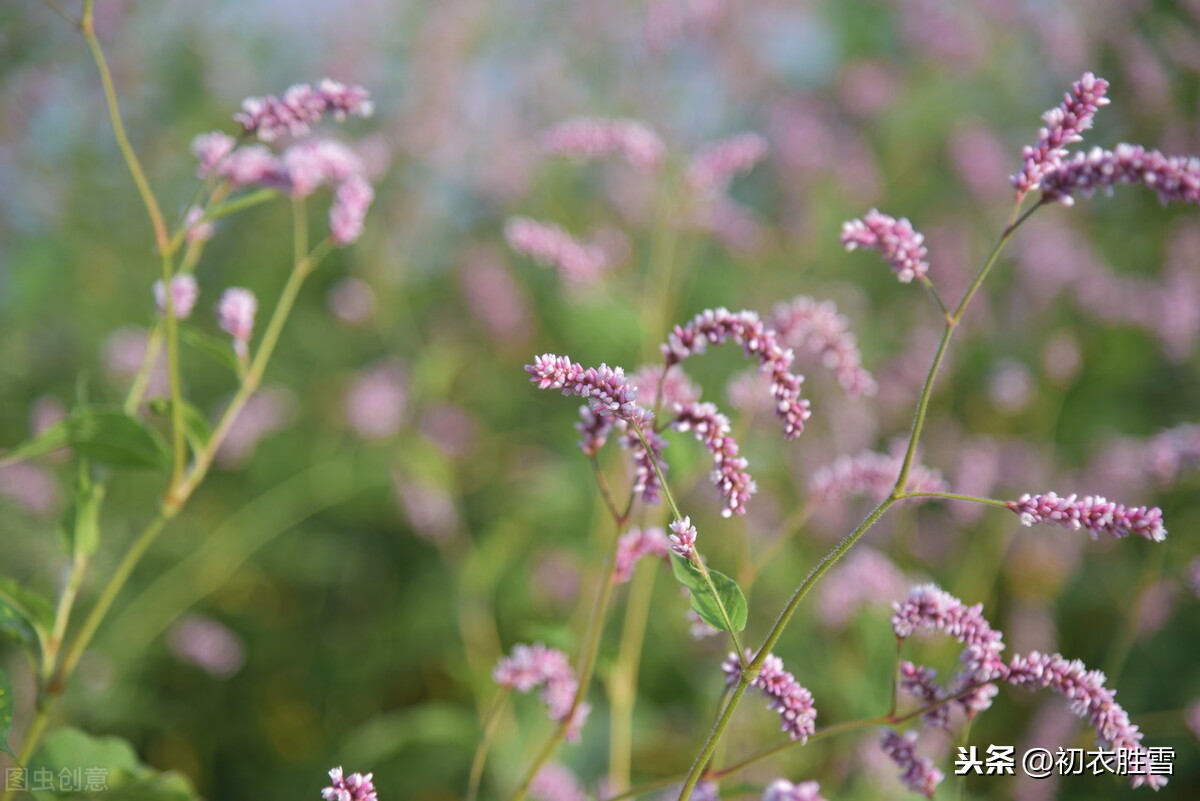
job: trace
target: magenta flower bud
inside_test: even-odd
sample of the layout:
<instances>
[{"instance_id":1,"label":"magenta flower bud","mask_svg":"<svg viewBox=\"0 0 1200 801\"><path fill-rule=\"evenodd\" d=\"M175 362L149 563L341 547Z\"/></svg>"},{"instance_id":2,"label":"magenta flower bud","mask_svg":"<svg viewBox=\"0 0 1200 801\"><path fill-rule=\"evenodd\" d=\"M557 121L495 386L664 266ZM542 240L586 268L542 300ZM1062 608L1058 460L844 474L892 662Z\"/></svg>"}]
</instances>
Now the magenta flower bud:
<instances>
[{"instance_id":1,"label":"magenta flower bud","mask_svg":"<svg viewBox=\"0 0 1200 801\"><path fill-rule=\"evenodd\" d=\"M365 774L353 773L344 777L342 767L335 767L328 772L332 782L331 786L324 788L322 792L322 798L326 801L377 801L376 791L372 782L373 774L369 773Z\"/></svg>"},{"instance_id":2,"label":"magenta flower bud","mask_svg":"<svg viewBox=\"0 0 1200 801\"><path fill-rule=\"evenodd\" d=\"M199 290L196 280L193 275L178 275L171 279L171 302L174 315L177 320L186 320L190 315L198 298ZM166 315L166 296L163 283L160 279L154 283L153 289L156 306L159 315Z\"/></svg>"},{"instance_id":3,"label":"magenta flower bud","mask_svg":"<svg viewBox=\"0 0 1200 801\"><path fill-rule=\"evenodd\" d=\"M541 149L548 154L563 155L582 160L619 156L623 158L639 170L650 172L657 170L663 159L665 147L657 133L643 123L627 119L579 118L568 119L540 135Z\"/></svg>"},{"instance_id":4,"label":"magenta flower bud","mask_svg":"<svg viewBox=\"0 0 1200 801\"><path fill-rule=\"evenodd\" d=\"M244 354L252 333L257 309L257 300L250 290L242 288L230 288L225 290L218 304L217 311L219 325L235 340L235 348L239 350L239 354Z\"/></svg>"},{"instance_id":5,"label":"magenta flower bud","mask_svg":"<svg viewBox=\"0 0 1200 801\"><path fill-rule=\"evenodd\" d=\"M917 755L915 747L918 734L916 730L911 730L902 735L888 728L884 733L881 742L881 746L884 752L901 770L901 781L907 789L931 799L937 787L944 778L944 774L936 768L931 760Z\"/></svg>"},{"instance_id":6,"label":"magenta flower bud","mask_svg":"<svg viewBox=\"0 0 1200 801\"><path fill-rule=\"evenodd\" d=\"M1062 498L1051 492L1035 496L1026 493L1019 500L1006 503L1008 508L1018 514L1025 525L1029 526L1035 523L1050 522L1075 530L1086 528L1095 539L1102 532L1119 539L1134 534L1155 542L1165 541L1167 532L1162 523L1162 510L1156 507L1128 507L1110 502L1100 496L1087 496L1081 499L1074 493Z\"/></svg>"},{"instance_id":7,"label":"magenta flower bud","mask_svg":"<svg viewBox=\"0 0 1200 801\"><path fill-rule=\"evenodd\" d=\"M768 147L767 142L760 134L744 132L706 146L693 157L687 169L686 181L692 191L702 195L724 194L735 176L747 173L766 155Z\"/></svg>"},{"instance_id":8,"label":"magenta flower bud","mask_svg":"<svg viewBox=\"0 0 1200 801\"><path fill-rule=\"evenodd\" d=\"M1024 165L1021 171L1013 175L1010 180L1016 189L1018 199L1042 185L1042 180L1047 173L1058 168L1068 153L1063 146L1083 141L1082 132L1092 127L1093 117L1098 108L1111 102L1105 95L1109 85L1107 81L1088 72L1072 85L1071 91L1065 94L1063 103L1042 115L1047 127L1040 128L1038 143L1033 146L1026 146L1022 153Z\"/></svg>"},{"instance_id":9,"label":"magenta flower bud","mask_svg":"<svg viewBox=\"0 0 1200 801\"><path fill-rule=\"evenodd\" d=\"M670 525L671 534L669 535L670 549L678 555L690 561L695 555L695 544L697 536L697 529L691 524L690 517L686 517L682 520L673 521Z\"/></svg>"},{"instance_id":10,"label":"magenta flower bud","mask_svg":"<svg viewBox=\"0 0 1200 801\"><path fill-rule=\"evenodd\" d=\"M913 229L912 224L905 218L896 219L873 209L862 218L845 222L840 240L848 252L860 248L877 251L887 261L900 282L909 283L915 278L924 278L930 266L925 259L928 250L923 246L924 236Z\"/></svg>"}]
</instances>

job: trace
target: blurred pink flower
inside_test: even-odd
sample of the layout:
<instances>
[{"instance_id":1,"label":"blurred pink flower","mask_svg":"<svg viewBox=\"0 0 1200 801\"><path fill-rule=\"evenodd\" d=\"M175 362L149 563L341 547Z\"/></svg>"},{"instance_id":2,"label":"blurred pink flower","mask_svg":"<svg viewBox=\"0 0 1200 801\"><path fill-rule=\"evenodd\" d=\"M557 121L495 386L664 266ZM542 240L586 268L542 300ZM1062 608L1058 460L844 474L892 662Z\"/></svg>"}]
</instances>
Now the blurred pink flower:
<instances>
[{"instance_id":1,"label":"blurred pink flower","mask_svg":"<svg viewBox=\"0 0 1200 801\"><path fill-rule=\"evenodd\" d=\"M581 160L620 156L638 169L649 172L657 170L663 159L665 147L660 137L649 126L635 120L577 117L565 121L540 134L540 143L544 152L556 155L565 155Z\"/></svg>"},{"instance_id":2,"label":"blurred pink flower","mask_svg":"<svg viewBox=\"0 0 1200 801\"><path fill-rule=\"evenodd\" d=\"M702 196L723 194L736 176L747 173L766 156L768 148L767 140L757 133L743 132L723 140L706 145L693 156L687 167L686 182L692 191Z\"/></svg>"},{"instance_id":3,"label":"blurred pink flower","mask_svg":"<svg viewBox=\"0 0 1200 801\"><path fill-rule=\"evenodd\" d=\"M1025 366L1016 360L1006 359L1000 361L994 366L988 381L988 390L989 398L997 409L1005 413L1015 413L1026 407L1034 395L1033 377Z\"/></svg>"},{"instance_id":4,"label":"blurred pink flower","mask_svg":"<svg viewBox=\"0 0 1200 801\"><path fill-rule=\"evenodd\" d=\"M515 251L530 257L542 264L556 268L567 280L580 284L594 283L609 267L604 252L597 247L583 243L553 223L542 222L523 217L511 217L505 223L504 234L509 246Z\"/></svg>"},{"instance_id":5,"label":"blurred pink flower","mask_svg":"<svg viewBox=\"0 0 1200 801\"><path fill-rule=\"evenodd\" d=\"M218 678L228 678L239 671L245 660L244 648L239 637L227 627L212 619L189 613L179 618L168 630L166 638L168 647L178 660L198 666Z\"/></svg>"},{"instance_id":6,"label":"blurred pink flower","mask_svg":"<svg viewBox=\"0 0 1200 801\"><path fill-rule=\"evenodd\" d=\"M32 436L37 436L66 418L68 412L65 406L57 397L50 395L41 395L36 398L31 407L29 424Z\"/></svg>"},{"instance_id":7,"label":"blurred pink flower","mask_svg":"<svg viewBox=\"0 0 1200 801\"><path fill-rule=\"evenodd\" d=\"M260 441L267 436L286 427L290 422L298 405L295 395L290 389L282 386L269 386L259 390L251 396L229 429L226 437L217 450L216 463L228 470L240 466L250 457Z\"/></svg>"},{"instance_id":8,"label":"blurred pink flower","mask_svg":"<svg viewBox=\"0 0 1200 801\"><path fill-rule=\"evenodd\" d=\"M538 801L587 801L588 794L573 772L562 763L550 762L542 767L534 777L529 787L529 795Z\"/></svg>"},{"instance_id":9,"label":"blurred pink flower","mask_svg":"<svg viewBox=\"0 0 1200 801\"><path fill-rule=\"evenodd\" d=\"M478 437L478 427L473 416L462 407L448 403L432 405L422 413L419 422L419 427L429 440L448 457L458 459L465 458L475 449Z\"/></svg>"},{"instance_id":10,"label":"blurred pink flower","mask_svg":"<svg viewBox=\"0 0 1200 801\"><path fill-rule=\"evenodd\" d=\"M127 326L115 330L105 341L102 347L105 372L112 383L121 387L128 385L140 368L149 338L146 330L133 326ZM151 397L169 394L169 384L164 352L160 351L151 368L147 385L146 395Z\"/></svg>"},{"instance_id":11,"label":"blurred pink flower","mask_svg":"<svg viewBox=\"0 0 1200 801\"><path fill-rule=\"evenodd\" d=\"M882 60L870 60L864 59L849 63L843 69L838 81L838 96L843 107L850 113L859 117L870 117L883 111L896 100L898 93L897 72L893 66Z\"/></svg>"},{"instance_id":12,"label":"blurred pink flower","mask_svg":"<svg viewBox=\"0 0 1200 801\"><path fill-rule=\"evenodd\" d=\"M888 607L906 594L911 582L886 555L867 546L859 545L843 560L834 566L819 585L816 599L818 616L824 625L833 629L841 629L861 609L867 606Z\"/></svg>"},{"instance_id":13,"label":"blurred pink flower","mask_svg":"<svg viewBox=\"0 0 1200 801\"><path fill-rule=\"evenodd\" d=\"M504 260L493 250L476 249L471 251L464 257L459 273L459 284L468 308L492 338L506 344L527 340L531 333L533 317L526 294L513 278Z\"/></svg>"},{"instance_id":14,"label":"blurred pink flower","mask_svg":"<svg viewBox=\"0 0 1200 801\"><path fill-rule=\"evenodd\" d=\"M345 393L343 405L346 420L351 429L363 439L372 440L386 439L398 432L407 419L408 409L407 380L402 366L396 361L387 361L366 368L357 374Z\"/></svg>"},{"instance_id":15,"label":"blurred pink flower","mask_svg":"<svg viewBox=\"0 0 1200 801\"><path fill-rule=\"evenodd\" d=\"M334 316L343 324L351 327L365 325L375 314L375 294L369 283L348 275L334 284L327 296L327 305Z\"/></svg>"},{"instance_id":16,"label":"blurred pink flower","mask_svg":"<svg viewBox=\"0 0 1200 801\"><path fill-rule=\"evenodd\" d=\"M177 275L171 279L171 302L174 315L178 320L185 320L190 316L199 295L199 288L195 277L191 275ZM167 299L162 280L157 280L152 287L157 311L160 316L166 313Z\"/></svg>"},{"instance_id":17,"label":"blurred pink flower","mask_svg":"<svg viewBox=\"0 0 1200 801\"><path fill-rule=\"evenodd\" d=\"M406 478L398 470L393 472L393 485L399 508L404 515L413 533L430 543L446 542L453 539L461 524L454 498L443 488L427 480Z\"/></svg>"},{"instance_id":18,"label":"blurred pink flower","mask_svg":"<svg viewBox=\"0 0 1200 801\"><path fill-rule=\"evenodd\" d=\"M29 514L40 519L48 519L56 515L60 505L61 493L53 472L38 464L26 461L0 466L0 496L8 499L20 506Z\"/></svg>"},{"instance_id":19,"label":"blurred pink flower","mask_svg":"<svg viewBox=\"0 0 1200 801\"><path fill-rule=\"evenodd\" d=\"M993 131L981 122L965 122L957 125L951 134L949 145L949 154L952 164L959 179L979 203L991 203L1008 199L1009 194L1008 171L1010 159L1010 150Z\"/></svg>"}]
</instances>

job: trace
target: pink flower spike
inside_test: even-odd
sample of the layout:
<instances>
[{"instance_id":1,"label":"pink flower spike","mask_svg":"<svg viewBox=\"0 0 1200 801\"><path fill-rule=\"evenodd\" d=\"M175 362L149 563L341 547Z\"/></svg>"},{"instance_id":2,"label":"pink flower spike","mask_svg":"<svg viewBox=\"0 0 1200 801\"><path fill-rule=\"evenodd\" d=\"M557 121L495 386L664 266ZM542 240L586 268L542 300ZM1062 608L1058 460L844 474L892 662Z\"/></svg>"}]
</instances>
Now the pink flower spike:
<instances>
[{"instance_id":1,"label":"pink flower spike","mask_svg":"<svg viewBox=\"0 0 1200 801\"><path fill-rule=\"evenodd\" d=\"M1098 743L1103 749L1118 751L1124 750L1143 754L1140 760L1129 759L1131 783L1134 788L1146 784L1156 790L1168 783L1164 775L1147 775L1147 761L1142 744L1143 734L1130 720L1126 712L1115 700L1115 692L1104 687L1105 677L1101 671L1089 670L1078 660L1067 660L1059 654L1047 655L1035 651L1024 657L1015 656L1008 667L1008 683L1029 688L1049 688L1070 700L1070 710L1079 717L1085 719L1095 729ZM1140 763L1141 771L1135 770L1135 763Z\"/></svg>"},{"instance_id":2,"label":"pink flower spike","mask_svg":"<svg viewBox=\"0 0 1200 801\"><path fill-rule=\"evenodd\" d=\"M1089 198L1098 188L1110 194L1115 186L1125 184L1141 184L1155 191L1164 205L1171 201L1192 204L1200 203L1200 157L1167 156L1156 150L1147 150L1140 145L1120 144L1112 151L1095 148L1086 153L1077 153L1069 160L1063 161L1046 171L1040 181L1044 202L1055 202L1069 206L1074 204L1074 193L1078 192Z\"/></svg>"},{"instance_id":3,"label":"pink flower spike","mask_svg":"<svg viewBox=\"0 0 1200 801\"><path fill-rule=\"evenodd\" d=\"M1156 507L1128 507L1110 502L1100 496L1087 496L1081 499L1074 493L1062 498L1051 492L1035 496L1025 493L1019 500L1006 503L1008 508L1018 514L1025 525L1029 526L1035 523L1050 522L1075 530L1086 527L1094 539L1102 532L1120 539L1134 533L1153 542L1163 542L1168 534L1162 523L1162 510Z\"/></svg>"},{"instance_id":4,"label":"pink flower spike","mask_svg":"<svg viewBox=\"0 0 1200 801\"><path fill-rule=\"evenodd\" d=\"M687 326L677 326L661 349L668 366L672 366L693 355L703 353L709 343L720 344L731 340L741 345L747 357L758 359L760 370L770 376L776 414L784 422L784 438L791 439L799 436L811 414L808 400L799 397L804 378L789 371L794 359L792 351L781 346L777 333L764 325L758 315L751 311L743 311L735 314L722 307L701 312Z\"/></svg>"},{"instance_id":5,"label":"pink flower spike","mask_svg":"<svg viewBox=\"0 0 1200 801\"><path fill-rule=\"evenodd\" d=\"M579 733L590 711L590 706L585 703L572 707L579 687L564 652L536 643L531 646L520 644L515 646L510 656L501 658L493 671L493 679L499 686L525 693L542 686L540 697L545 705L551 720L559 721L571 714L571 721L567 735L570 742L577 742Z\"/></svg>"},{"instance_id":6,"label":"pink flower spike","mask_svg":"<svg viewBox=\"0 0 1200 801\"><path fill-rule=\"evenodd\" d=\"M661 528L653 527L643 529L635 527L619 538L612 579L614 583L625 583L631 579L638 561L647 556L666 558L671 549L671 544Z\"/></svg>"},{"instance_id":7,"label":"pink flower spike","mask_svg":"<svg viewBox=\"0 0 1200 801\"><path fill-rule=\"evenodd\" d=\"M782 660L771 653L764 660L760 671L751 685L759 688L768 699L768 708L780 714L781 728L793 740L798 740L803 744L814 733L817 714L811 692L802 686L790 672L785 671ZM737 653L730 653L722 665L728 685L733 686L739 681L744 667L751 661L753 654L748 649L743 659L739 659Z\"/></svg>"},{"instance_id":8,"label":"pink flower spike","mask_svg":"<svg viewBox=\"0 0 1200 801\"><path fill-rule=\"evenodd\" d=\"M336 246L343 247L355 242L361 235L365 216L374 198L374 192L368 181L360 175L354 174L338 186L329 214L330 238Z\"/></svg>"},{"instance_id":9,"label":"pink flower spike","mask_svg":"<svg viewBox=\"0 0 1200 801\"><path fill-rule=\"evenodd\" d=\"M918 700L922 706L936 702L944 696L936 681L937 671L931 668L916 665L908 660L901 660L899 668L899 689ZM922 718L929 725L949 730L949 705L945 704L925 713Z\"/></svg>"},{"instance_id":10,"label":"pink flower spike","mask_svg":"<svg viewBox=\"0 0 1200 801\"><path fill-rule=\"evenodd\" d=\"M521 217L513 217L506 221L504 231L507 242L514 251L528 256L542 264L554 267L568 280L577 284L594 283L608 269L608 259L600 248L583 243L556 225Z\"/></svg>"},{"instance_id":11,"label":"pink flower spike","mask_svg":"<svg viewBox=\"0 0 1200 801\"><path fill-rule=\"evenodd\" d=\"M331 786L324 788L322 792L322 798L326 801L377 801L376 791L372 781L373 777L371 773L364 774L354 773L344 777L342 767L335 767L328 772L332 781Z\"/></svg>"},{"instance_id":12,"label":"pink flower spike","mask_svg":"<svg viewBox=\"0 0 1200 801\"><path fill-rule=\"evenodd\" d=\"M349 87L326 78L315 89L306 83L290 86L280 98L273 95L247 98L242 105L242 111L233 116L247 133L254 133L265 143L284 135L296 137L306 135L311 124L315 124L327 111L333 113L336 119L342 120L349 114L366 117L374 113L367 90L357 86Z\"/></svg>"},{"instance_id":13,"label":"pink flower spike","mask_svg":"<svg viewBox=\"0 0 1200 801\"><path fill-rule=\"evenodd\" d=\"M250 186L260 186L272 188L285 187L287 183L282 165L278 157L263 145L252 145L238 148L216 165L215 174L227 180L234 189Z\"/></svg>"},{"instance_id":14,"label":"pink flower spike","mask_svg":"<svg viewBox=\"0 0 1200 801\"><path fill-rule=\"evenodd\" d=\"M221 131L216 131L195 136L191 144L191 149L198 162L197 177L202 178L207 178L216 166L234 151L237 143L235 138Z\"/></svg>"},{"instance_id":15,"label":"pink flower spike","mask_svg":"<svg viewBox=\"0 0 1200 801\"><path fill-rule=\"evenodd\" d=\"M819 783L815 781L809 781L795 784L784 779L778 779L767 787L762 797L762 801L827 801L819 793Z\"/></svg>"},{"instance_id":16,"label":"pink flower spike","mask_svg":"<svg viewBox=\"0 0 1200 801\"><path fill-rule=\"evenodd\" d=\"M714 468L711 474L711 480L721 492L726 505L721 513L723 517L746 514L746 502L756 491L756 484L746 470L748 463L740 454L739 446L732 434L729 419L718 411L714 403L676 404L674 408L675 418L671 426L681 432L691 431L706 447L713 456Z\"/></svg>"},{"instance_id":17,"label":"pink flower spike","mask_svg":"<svg viewBox=\"0 0 1200 801\"><path fill-rule=\"evenodd\" d=\"M917 756L915 746L918 735L916 730L911 730L902 735L888 728L884 733L881 742L881 746L884 752L901 770L901 780L907 789L931 799L937 787L944 778L944 774L936 768L931 760Z\"/></svg>"},{"instance_id":18,"label":"pink flower spike","mask_svg":"<svg viewBox=\"0 0 1200 801\"><path fill-rule=\"evenodd\" d=\"M914 586L905 602L893 604L892 624L895 635L901 640L908 639L916 630L939 631L966 646L959 658L964 667L957 677L949 694L953 694L972 685L988 683L1007 676L1007 668L1001 656L1004 646L1001 633L992 629L982 614L982 603L968 607L958 599L932 584ZM960 701L970 714L987 709L992 693L982 695L976 694Z\"/></svg>"},{"instance_id":19,"label":"pink flower spike","mask_svg":"<svg viewBox=\"0 0 1200 801\"><path fill-rule=\"evenodd\" d=\"M924 236L913 229L912 224L905 218L896 219L873 209L862 218L845 222L840 240L848 252L860 247L880 253L889 264L900 282L909 283L915 278L924 278L928 271L927 250L923 244Z\"/></svg>"},{"instance_id":20,"label":"pink flower spike","mask_svg":"<svg viewBox=\"0 0 1200 801\"><path fill-rule=\"evenodd\" d=\"M342 143L327 139L309 139L290 146L282 155L281 160L291 196L295 198L306 197L323 185L340 183L363 173L363 163L355 153Z\"/></svg>"},{"instance_id":21,"label":"pink flower spike","mask_svg":"<svg viewBox=\"0 0 1200 801\"><path fill-rule=\"evenodd\" d=\"M747 173L766 155L768 147L766 139L757 133L744 132L705 147L693 157L687 169L686 180L690 190L701 195L713 195L725 193L734 177Z\"/></svg>"},{"instance_id":22,"label":"pink flower spike","mask_svg":"<svg viewBox=\"0 0 1200 801\"><path fill-rule=\"evenodd\" d=\"M541 768L532 780L529 789L530 797L540 801L588 801L587 791L572 771L561 763L551 762Z\"/></svg>"},{"instance_id":23,"label":"pink flower spike","mask_svg":"<svg viewBox=\"0 0 1200 801\"><path fill-rule=\"evenodd\" d=\"M199 294L199 289L195 277L189 274L175 276L171 281L171 298L172 310L176 319L181 320L187 319L193 310ZM157 312L161 316L166 314L166 296L163 283L160 279L154 283L153 289Z\"/></svg>"},{"instance_id":24,"label":"pink flower spike","mask_svg":"<svg viewBox=\"0 0 1200 801\"><path fill-rule=\"evenodd\" d=\"M651 172L656 171L662 163L665 147L659 135L644 124L633 120L577 117L565 121L541 134L540 141L542 150L548 154L563 155L583 160L620 156L640 171Z\"/></svg>"},{"instance_id":25,"label":"pink flower spike","mask_svg":"<svg viewBox=\"0 0 1200 801\"><path fill-rule=\"evenodd\" d=\"M217 308L218 320L221 328L231 335L234 340L235 349L240 357L246 357L248 344L252 334L257 308L257 299L250 290L242 288L229 288L223 293Z\"/></svg>"},{"instance_id":26,"label":"pink flower spike","mask_svg":"<svg viewBox=\"0 0 1200 801\"><path fill-rule=\"evenodd\" d=\"M696 528L690 523L690 517L686 517L682 520L673 521L670 525L671 534L669 535L670 549L678 555L690 561L695 557L695 544L697 536Z\"/></svg>"},{"instance_id":27,"label":"pink flower spike","mask_svg":"<svg viewBox=\"0 0 1200 801\"><path fill-rule=\"evenodd\" d=\"M1046 126L1039 130L1038 142L1033 146L1026 146L1021 153L1024 163L1021 171L1013 175L1010 179L1016 190L1018 200L1029 192L1042 186L1042 179L1049 172L1058 168L1068 153L1063 146L1083 141L1082 132L1091 128L1094 115L1100 106L1109 104L1110 100L1105 96L1109 83L1088 72L1072 85L1071 91L1065 94L1063 103L1042 115Z\"/></svg>"},{"instance_id":28,"label":"pink flower spike","mask_svg":"<svg viewBox=\"0 0 1200 801\"><path fill-rule=\"evenodd\" d=\"M870 372L864 369L855 336L850 332L847 318L838 313L836 305L830 301L819 302L808 296L798 296L788 303L778 304L773 311L772 325L784 345L797 350L804 349L819 356L824 366L832 371L840 384L851 398L874 395L878 388Z\"/></svg>"}]
</instances>

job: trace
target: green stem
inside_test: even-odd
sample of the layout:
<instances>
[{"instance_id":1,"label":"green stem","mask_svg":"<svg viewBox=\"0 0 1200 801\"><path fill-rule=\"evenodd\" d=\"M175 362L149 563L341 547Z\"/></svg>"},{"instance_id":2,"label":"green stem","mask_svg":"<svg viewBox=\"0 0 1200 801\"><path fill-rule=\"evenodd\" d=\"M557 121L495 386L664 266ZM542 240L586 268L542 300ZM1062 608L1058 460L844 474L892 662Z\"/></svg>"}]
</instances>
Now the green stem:
<instances>
[{"instance_id":1,"label":"green stem","mask_svg":"<svg viewBox=\"0 0 1200 801\"><path fill-rule=\"evenodd\" d=\"M67 11L55 0L42 0L43 3L56 13L61 16L74 26L77 27L80 25L80 20L76 18Z\"/></svg>"},{"instance_id":2,"label":"green stem","mask_svg":"<svg viewBox=\"0 0 1200 801\"><path fill-rule=\"evenodd\" d=\"M617 659L610 683L610 730L609 789L614 792L624 791L629 785L632 745L634 700L641 657L657 569L657 564L651 569L642 568L634 574L627 600L622 636Z\"/></svg>"},{"instance_id":3,"label":"green stem","mask_svg":"<svg viewBox=\"0 0 1200 801\"><path fill-rule=\"evenodd\" d=\"M163 318L167 351L168 378L171 403L172 461L173 465L170 486L172 490L182 480L185 464L186 451L185 447L181 380L180 375L178 338L178 325L172 288L172 262L169 256L164 255L161 260L162 264L162 279L164 302L164 311Z\"/></svg>"},{"instance_id":4,"label":"green stem","mask_svg":"<svg viewBox=\"0 0 1200 801\"><path fill-rule=\"evenodd\" d=\"M730 617L718 592L708 570L698 552L694 552L689 561L696 566L703 578L711 595L719 610L727 632L730 636L736 653L743 655L744 651ZM660 464L639 426L633 423L632 427L648 456L653 466L661 487L676 520L681 522L684 518L671 492L664 473Z\"/></svg>"},{"instance_id":5,"label":"green stem","mask_svg":"<svg viewBox=\"0 0 1200 801\"><path fill-rule=\"evenodd\" d=\"M274 189L262 189L257 191L241 195L207 210L199 219L193 222L193 226L210 222L271 200L279 196L279 191ZM167 253L174 253L184 241L190 227L181 227L171 239L167 249Z\"/></svg>"},{"instance_id":6,"label":"green stem","mask_svg":"<svg viewBox=\"0 0 1200 801\"><path fill-rule=\"evenodd\" d=\"M524 777L516 790L510 797L510 801L522 801L538 772L551 756L569 729L577 709L587 694L594 671L604 624L613 593L617 550L624 527L617 527L602 575L602 579L589 623L589 629L582 655L578 686L571 707L526 771Z\"/></svg>"},{"instance_id":7,"label":"green stem","mask_svg":"<svg viewBox=\"0 0 1200 801\"><path fill-rule=\"evenodd\" d=\"M958 500L971 502L1003 508L1007 508L1007 502L997 499L953 493L941 492L931 492L920 491L916 492L904 492L895 496L897 501L916 498L922 498Z\"/></svg>"},{"instance_id":8,"label":"green stem","mask_svg":"<svg viewBox=\"0 0 1200 801\"><path fill-rule=\"evenodd\" d=\"M169 238L161 211L127 135L124 127L110 70L94 30L93 9L93 0L85 0L79 27L85 38L100 76L112 128L119 147L152 224L156 246L160 254L166 254L169 246Z\"/></svg>"},{"instance_id":9,"label":"green stem","mask_svg":"<svg viewBox=\"0 0 1200 801\"><path fill-rule=\"evenodd\" d=\"M732 716L734 710L749 685L757 676L766 658L774 647L801 601L830 568L879 520L895 499L889 497L882 502L860 525L833 548L809 574L796 590L783 610L751 663L743 669L741 677L732 695L720 714L704 746L693 763L680 794L679 801L686 801L700 778Z\"/></svg>"},{"instance_id":10,"label":"green stem","mask_svg":"<svg viewBox=\"0 0 1200 801\"><path fill-rule=\"evenodd\" d=\"M484 723L484 734L475 752L470 770L466 801L476 801L480 782L488 753L496 732L503 717L502 713L509 694L508 689L502 689L487 716Z\"/></svg>"}]
</instances>

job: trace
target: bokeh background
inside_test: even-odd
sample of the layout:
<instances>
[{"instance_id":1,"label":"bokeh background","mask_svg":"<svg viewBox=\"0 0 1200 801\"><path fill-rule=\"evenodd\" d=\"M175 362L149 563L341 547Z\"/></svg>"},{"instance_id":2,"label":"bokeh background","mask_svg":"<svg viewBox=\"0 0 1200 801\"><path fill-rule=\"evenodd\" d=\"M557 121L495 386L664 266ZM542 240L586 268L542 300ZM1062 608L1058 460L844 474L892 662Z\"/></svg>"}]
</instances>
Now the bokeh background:
<instances>
[{"instance_id":1,"label":"bokeh background","mask_svg":"<svg viewBox=\"0 0 1200 801\"><path fill-rule=\"evenodd\" d=\"M1200 3L1179 2L649 0L600 4L512 0L149 3L99 0L98 21L132 138L166 209L183 210L195 188L192 136L231 125L239 100L328 75L372 90L378 113L331 132L353 143L369 166L378 196L360 243L331 257L306 287L265 382L209 481L137 570L89 653L59 715L86 730L127 736L150 765L185 772L207 799L316 798L330 765L374 772L383 799L460 799L496 659L516 642L540 640L575 652L610 529L575 437L576 402L531 388L521 367L542 351L633 368L655 355L665 315L678 322L712 305L763 310L800 293L837 301L881 386L877 397L850 402L819 363L801 361L814 418L800 440L782 443L775 420L726 387L746 369L732 350L697 360L692 374L732 417L761 489L745 519L721 520L700 446L679 435L668 450L673 481L715 564L750 587L750 641L763 635L794 584L867 507L854 500L815 506L798 532L787 526L809 503L808 480L838 455L886 449L904 433L940 327L936 311L917 286L899 286L878 259L839 248L840 223L877 206L926 232L934 281L954 300L1011 212L1008 178L1046 109L1087 69L1113 82L1088 144L1140 143L1172 153L1200 152ZM1200 754L1187 712L1200 696L1197 455L1163 464L1164 430L1195 422L1200 404L1200 212L1159 206L1151 192L1136 189L1039 212L1007 251L954 346L933 405L923 458L956 488L1006 498L1055 488L1164 507L1168 542L1099 541L1054 528L1025 529L1006 512L934 505L898 509L867 540L907 581L933 580L986 612L1014 652L1055 649L1103 670L1149 743L1176 749L1176 776L1162 798L1200 798ZM9 0L0 12L0 442L11 448L70 405L82 373L94 398L121 399L154 313L149 290L157 269L145 216L112 140L95 72L80 36L35 0ZM537 132L575 114L639 118L663 135L670 177L704 144L748 129L766 137L769 154L708 219L680 227L667 305L648 311L643 302L666 266L651 259L665 181L616 163L581 165L539 154ZM645 781L685 771L715 710L724 644L692 639L675 583L660 571L655 580L634 723L633 777ZM884 712L894 651L885 594L861 608L818 597L794 621L777 652L815 696L823 725ZM51 595L66 563L53 535L71 480L69 463L51 458L0 470L1 569ZM199 326L216 332L210 311L224 285L250 286L270 306L289 265L288 210L280 203L222 221L199 266ZM740 779L818 779L830 799L902 798L905 794L870 732L789 751ZM1007 691L973 728L971 743L1093 747L1093 737L1056 696ZM604 247L615 266L602 281L581 287L505 247L502 223L515 213L550 220ZM150 514L163 477L133 473L113 479L91 592ZM1138 793L1114 778L948 780L937 797L1115 799ZM504 720L483 793L499 798L550 728L534 699L521 699ZM606 681L617 650L624 594L606 634L584 742L560 755L592 787L607 760ZM184 350L187 392L201 408L216 412L234 389L229 374L202 353ZM780 740L776 719L755 700L740 710L727 759ZM19 697L17 729L30 704L27 670L3 651ZM906 653L951 670L955 650L933 642ZM949 740L930 737L925 745L949 772ZM604 464L620 487L626 460L613 447ZM661 525L663 509L646 509L637 520Z\"/></svg>"}]
</instances>

